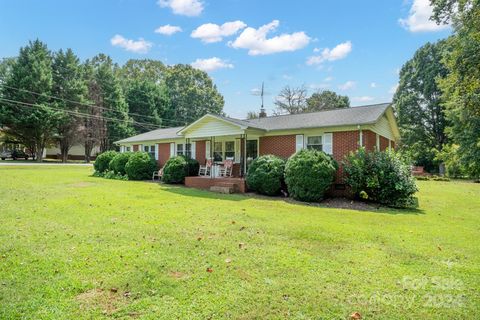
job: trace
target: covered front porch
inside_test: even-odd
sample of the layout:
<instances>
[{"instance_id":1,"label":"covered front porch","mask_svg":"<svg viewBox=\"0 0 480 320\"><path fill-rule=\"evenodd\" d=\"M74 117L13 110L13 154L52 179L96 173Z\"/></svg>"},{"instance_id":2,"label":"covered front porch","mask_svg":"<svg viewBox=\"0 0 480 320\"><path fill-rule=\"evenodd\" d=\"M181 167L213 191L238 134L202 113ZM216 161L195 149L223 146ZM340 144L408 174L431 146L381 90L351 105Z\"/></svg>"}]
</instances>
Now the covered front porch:
<instances>
[{"instance_id":1,"label":"covered front porch","mask_svg":"<svg viewBox=\"0 0 480 320\"><path fill-rule=\"evenodd\" d=\"M245 193L247 188L246 187L246 183L244 177L221 177L213 178L206 176L191 176L185 178L185 186L194 188L207 190L224 193Z\"/></svg>"}]
</instances>

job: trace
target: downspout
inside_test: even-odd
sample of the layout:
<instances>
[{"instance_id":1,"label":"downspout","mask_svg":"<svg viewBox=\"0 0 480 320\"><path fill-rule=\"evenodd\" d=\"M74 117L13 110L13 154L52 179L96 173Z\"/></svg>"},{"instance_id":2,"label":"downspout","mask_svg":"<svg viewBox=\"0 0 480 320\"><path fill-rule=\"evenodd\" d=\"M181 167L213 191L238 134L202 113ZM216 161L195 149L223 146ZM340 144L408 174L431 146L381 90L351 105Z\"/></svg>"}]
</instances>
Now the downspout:
<instances>
[{"instance_id":1,"label":"downspout","mask_svg":"<svg viewBox=\"0 0 480 320\"><path fill-rule=\"evenodd\" d=\"M359 147L360 149L363 145L363 133L360 125L357 126L357 127L359 131Z\"/></svg>"}]
</instances>

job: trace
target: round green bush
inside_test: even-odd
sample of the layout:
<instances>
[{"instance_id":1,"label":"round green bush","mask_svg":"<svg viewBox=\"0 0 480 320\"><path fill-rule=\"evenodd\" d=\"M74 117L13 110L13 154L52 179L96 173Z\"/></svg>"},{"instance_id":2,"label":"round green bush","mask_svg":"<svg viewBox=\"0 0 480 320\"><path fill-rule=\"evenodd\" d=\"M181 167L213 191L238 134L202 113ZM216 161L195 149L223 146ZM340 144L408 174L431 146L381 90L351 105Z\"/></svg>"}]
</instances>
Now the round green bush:
<instances>
[{"instance_id":1,"label":"round green bush","mask_svg":"<svg viewBox=\"0 0 480 320\"><path fill-rule=\"evenodd\" d=\"M110 161L109 165L109 169L115 173L121 175L125 175L125 167L130 157L133 153L129 152L125 152L123 153L119 153Z\"/></svg>"},{"instance_id":2,"label":"round green bush","mask_svg":"<svg viewBox=\"0 0 480 320\"><path fill-rule=\"evenodd\" d=\"M246 179L248 188L261 194L270 195L276 195L280 193L284 179L285 161L282 159L273 155L266 155L256 158L249 166Z\"/></svg>"},{"instance_id":3,"label":"round green bush","mask_svg":"<svg viewBox=\"0 0 480 320\"><path fill-rule=\"evenodd\" d=\"M396 207L412 207L416 205L414 195L417 190L417 188L409 166L401 159L400 155L392 151L378 152L380 151L368 152L362 148L357 151L347 156L343 164L343 167L346 174L346 183L350 186L352 191L355 196L360 198L361 193L369 195L366 199L389 206Z\"/></svg>"},{"instance_id":4,"label":"round green bush","mask_svg":"<svg viewBox=\"0 0 480 320\"><path fill-rule=\"evenodd\" d=\"M199 162L195 159L184 157L186 161L187 165L186 169L187 171L186 175L189 176L197 176L199 171Z\"/></svg>"},{"instance_id":5,"label":"round green bush","mask_svg":"<svg viewBox=\"0 0 480 320\"><path fill-rule=\"evenodd\" d=\"M96 157L96 159L94 163L94 170L100 173L103 173L109 169L109 164L112 159L117 155L117 151L107 151L103 153L102 153Z\"/></svg>"},{"instance_id":6,"label":"round green bush","mask_svg":"<svg viewBox=\"0 0 480 320\"><path fill-rule=\"evenodd\" d=\"M157 170L157 163L148 153L144 152L134 152L129 158L129 159L125 166L125 171L130 181L131 180L142 180L151 179L154 171Z\"/></svg>"},{"instance_id":7,"label":"round green bush","mask_svg":"<svg viewBox=\"0 0 480 320\"><path fill-rule=\"evenodd\" d=\"M187 162L184 156L177 156L169 159L166 163L164 167L162 179L164 182L173 184L178 183L183 183L187 174Z\"/></svg>"},{"instance_id":8,"label":"round green bush","mask_svg":"<svg viewBox=\"0 0 480 320\"><path fill-rule=\"evenodd\" d=\"M335 174L338 167L336 162L328 155L321 151L304 149L291 156L286 163L285 172L285 181L287 185L289 194L296 200L312 202L322 200L326 191L330 188L335 178Z\"/></svg>"}]
</instances>

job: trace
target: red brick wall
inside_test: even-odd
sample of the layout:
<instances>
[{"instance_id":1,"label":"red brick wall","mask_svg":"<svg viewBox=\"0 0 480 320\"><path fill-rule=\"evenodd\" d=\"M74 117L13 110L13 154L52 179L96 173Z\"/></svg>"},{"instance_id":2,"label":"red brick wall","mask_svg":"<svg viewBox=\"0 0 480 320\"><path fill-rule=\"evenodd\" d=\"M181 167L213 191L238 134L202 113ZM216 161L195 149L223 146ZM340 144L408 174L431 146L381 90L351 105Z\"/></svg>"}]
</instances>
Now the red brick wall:
<instances>
[{"instance_id":1,"label":"red brick wall","mask_svg":"<svg viewBox=\"0 0 480 320\"><path fill-rule=\"evenodd\" d=\"M158 151L158 164L159 168L163 167L170 157L170 143L162 143L157 145Z\"/></svg>"},{"instance_id":2,"label":"red brick wall","mask_svg":"<svg viewBox=\"0 0 480 320\"><path fill-rule=\"evenodd\" d=\"M205 164L206 160L206 141L197 141L195 147L195 157L198 162L202 165Z\"/></svg>"},{"instance_id":3,"label":"red brick wall","mask_svg":"<svg viewBox=\"0 0 480 320\"><path fill-rule=\"evenodd\" d=\"M363 135L363 145L366 149L368 151L373 151L375 150L376 142L376 133L373 132L369 130L364 130L362 131Z\"/></svg>"},{"instance_id":4,"label":"red brick wall","mask_svg":"<svg viewBox=\"0 0 480 320\"><path fill-rule=\"evenodd\" d=\"M274 136L260 137L259 144L259 155L263 155L272 154L283 158L287 158L296 152L296 135L284 135L282 136Z\"/></svg>"},{"instance_id":5,"label":"red brick wall","mask_svg":"<svg viewBox=\"0 0 480 320\"><path fill-rule=\"evenodd\" d=\"M133 152L135 152L139 151L139 145L133 145L133 149L132 147Z\"/></svg>"},{"instance_id":6,"label":"red brick wall","mask_svg":"<svg viewBox=\"0 0 480 320\"><path fill-rule=\"evenodd\" d=\"M341 163L349 152L357 150L359 146L359 131L343 131L341 132L333 132L333 158L337 161L339 165L339 169L336 176L336 183L343 183L343 177L344 179L343 170Z\"/></svg>"},{"instance_id":7,"label":"red brick wall","mask_svg":"<svg viewBox=\"0 0 480 320\"><path fill-rule=\"evenodd\" d=\"M386 138L382 136L380 136L380 150L383 151L387 149L389 144L389 139Z\"/></svg>"}]
</instances>

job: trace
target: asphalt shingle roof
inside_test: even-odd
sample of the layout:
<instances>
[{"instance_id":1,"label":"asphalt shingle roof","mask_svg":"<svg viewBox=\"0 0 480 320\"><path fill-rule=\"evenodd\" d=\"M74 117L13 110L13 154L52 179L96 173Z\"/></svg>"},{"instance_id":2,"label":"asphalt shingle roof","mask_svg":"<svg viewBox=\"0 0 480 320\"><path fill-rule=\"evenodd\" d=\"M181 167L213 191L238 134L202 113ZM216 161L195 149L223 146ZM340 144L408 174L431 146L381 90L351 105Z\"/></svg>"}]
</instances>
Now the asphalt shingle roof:
<instances>
[{"instance_id":1,"label":"asphalt shingle roof","mask_svg":"<svg viewBox=\"0 0 480 320\"><path fill-rule=\"evenodd\" d=\"M149 141L167 139L182 138L176 133L184 127L173 127L171 128L166 128L158 129L144 133L124 139L116 142L117 143L125 143L134 142Z\"/></svg>"},{"instance_id":2,"label":"asphalt shingle roof","mask_svg":"<svg viewBox=\"0 0 480 320\"><path fill-rule=\"evenodd\" d=\"M381 117L390 105L389 103L373 105L331 110L317 112L287 115L274 116L256 119L244 120L229 117L217 116L218 117L242 126L269 131L294 129L313 128L341 126L358 125L373 124ZM118 141L116 143L126 143L178 138L182 137L176 133L185 127L176 127L171 128L157 129L149 132L134 136Z\"/></svg>"},{"instance_id":3,"label":"asphalt shingle roof","mask_svg":"<svg viewBox=\"0 0 480 320\"><path fill-rule=\"evenodd\" d=\"M245 120L252 126L260 128L268 131L275 130L309 128L338 126L370 124L376 122L390 105L389 103L382 104L324 111L317 112L288 115L275 116L249 120Z\"/></svg>"}]
</instances>

